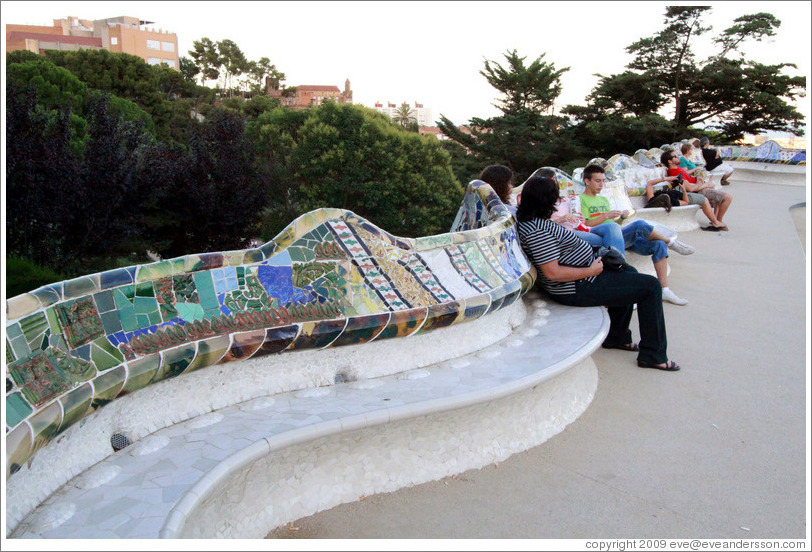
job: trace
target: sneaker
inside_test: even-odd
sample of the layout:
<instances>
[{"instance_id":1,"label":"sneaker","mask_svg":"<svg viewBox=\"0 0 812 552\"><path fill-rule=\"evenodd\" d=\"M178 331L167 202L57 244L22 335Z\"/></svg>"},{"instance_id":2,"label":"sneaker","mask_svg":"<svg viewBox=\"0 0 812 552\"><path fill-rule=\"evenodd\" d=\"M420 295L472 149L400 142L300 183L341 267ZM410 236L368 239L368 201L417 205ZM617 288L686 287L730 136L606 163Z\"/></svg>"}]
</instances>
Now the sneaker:
<instances>
[{"instance_id":1,"label":"sneaker","mask_svg":"<svg viewBox=\"0 0 812 552\"><path fill-rule=\"evenodd\" d=\"M663 301L667 301L674 304L679 305L687 305L688 301L677 296L674 292L667 288L663 288L662 293L662 297Z\"/></svg>"},{"instance_id":2,"label":"sneaker","mask_svg":"<svg viewBox=\"0 0 812 552\"><path fill-rule=\"evenodd\" d=\"M695 253L695 248L676 239L673 239L671 243L668 243L668 248L673 250L678 253L682 255L689 255Z\"/></svg>"}]
</instances>

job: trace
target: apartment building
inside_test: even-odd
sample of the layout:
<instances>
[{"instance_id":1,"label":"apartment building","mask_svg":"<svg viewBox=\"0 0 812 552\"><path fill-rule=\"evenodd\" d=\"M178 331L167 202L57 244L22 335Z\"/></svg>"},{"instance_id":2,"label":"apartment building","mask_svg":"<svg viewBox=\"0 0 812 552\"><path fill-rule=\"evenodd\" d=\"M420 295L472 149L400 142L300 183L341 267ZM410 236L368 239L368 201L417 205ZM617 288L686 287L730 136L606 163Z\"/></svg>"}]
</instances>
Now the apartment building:
<instances>
[{"instance_id":1,"label":"apartment building","mask_svg":"<svg viewBox=\"0 0 812 552\"><path fill-rule=\"evenodd\" d=\"M164 64L179 71L178 41L176 33L145 27L154 23L133 17L123 16L98 20L87 20L72 16L60 19L54 19L52 26L6 24L6 51L27 50L41 55L45 50L107 49L112 52L125 53L138 56L151 65Z\"/></svg>"},{"instance_id":2,"label":"apartment building","mask_svg":"<svg viewBox=\"0 0 812 552\"><path fill-rule=\"evenodd\" d=\"M384 103L380 102L375 102L374 107L376 110L386 114L391 118L395 116L401 106L405 104L409 106L419 126L424 127L429 127L433 126L432 113L430 108L425 108L422 103L415 102L411 105L404 102L400 104L389 102Z\"/></svg>"},{"instance_id":3,"label":"apartment building","mask_svg":"<svg viewBox=\"0 0 812 552\"><path fill-rule=\"evenodd\" d=\"M329 85L301 85L290 88L295 90L292 94L281 90L271 85L269 78L266 82L267 92L269 96L279 98L284 106L296 109L320 105L325 100L331 100L339 104L352 103L352 92L349 79L346 80L343 92L337 86Z\"/></svg>"}]
</instances>

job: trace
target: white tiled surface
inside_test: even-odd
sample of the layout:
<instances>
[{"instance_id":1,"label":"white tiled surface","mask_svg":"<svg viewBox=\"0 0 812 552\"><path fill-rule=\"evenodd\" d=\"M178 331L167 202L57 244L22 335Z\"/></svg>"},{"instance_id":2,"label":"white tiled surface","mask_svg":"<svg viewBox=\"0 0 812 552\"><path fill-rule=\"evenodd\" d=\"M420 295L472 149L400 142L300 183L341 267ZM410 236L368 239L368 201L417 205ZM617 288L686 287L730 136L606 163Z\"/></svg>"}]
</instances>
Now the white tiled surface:
<instances>
[{"instance_id":1,"label":"white tiled surface","mask_svg":"<svg viewBox=\"0 0 812 552\"><path fill-rule=\"evenodd\" d=\"M256 518L239 527L219 525L216 536L241 536L261 530L269 520L310 514L363 488L364 479L374 480L383 463L377 462L374 468L344 475L339 484L325 467L309 472L317 463L346 467L335 459L346 453L357 458L361 446L371 446L368 456L385 455L407 442L428 438L421 447L438 452L434 461L420 460L420 473L405 473L399 478L387 476L385 488L396 487L437 476L432 464L442 464L445 471L466 465L457 454L446 454L443 442L432 442L429 433L415 433L408 421L418 417L448 431L448 423L437 423L448 409L482 408L484 403L523 392L583 361L597 348L608 330L608 319L603 308L571 308L545 303L531 295L525 299L532 311L518 331L493 347L468 356L399 374L320 388L321 394L296 391L256 398L161 430L112 455L64 485L21 521L10 537L79 538L154 538L160 536L184 536L183 528L198 532L201 520L215 534L214 524L224 503L258 510ZM260 480L277 469L274 485L287 484L287 492L293 492L294 505L274 515L274 492L265 484L248 485L244 476L238 488L226 483L245 466L271 462L286 455L296 460L256 471ZM471 455L512 453L523 446L518 435L512 443L466 443ZM338 448L302 448L303 444L335 441ZM510 421L516 406L504 406L504 426L518 425ZM572 405L564 425L585 408L587 404ZM354 438L375 430L374 440L352 442ZM562 404L567 404L567 388L554 390ZM472 435L488 424L471 425ZM485 408L474 419L492 415ZM311 487L301 487L304 475ZM396 421L381 430L380 423ZM216 519L206 521L206 511ZM105 481L93 487L92 480ZM478 439L493 439L483 434Z\"/></svg>"}]
</instances>

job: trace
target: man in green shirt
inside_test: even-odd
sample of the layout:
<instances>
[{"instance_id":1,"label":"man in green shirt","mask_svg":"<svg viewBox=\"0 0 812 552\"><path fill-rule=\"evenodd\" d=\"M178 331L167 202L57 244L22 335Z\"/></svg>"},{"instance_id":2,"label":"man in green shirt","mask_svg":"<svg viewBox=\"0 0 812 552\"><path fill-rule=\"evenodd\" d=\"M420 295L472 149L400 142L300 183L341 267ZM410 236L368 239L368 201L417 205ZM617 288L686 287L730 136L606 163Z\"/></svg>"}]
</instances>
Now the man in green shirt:
<instances>
[{"instance_id":1,"label":"man in green shirt","mask_svg":"<svg viewBox=\"0 0 812 552\"><path fill-rule=\"evenodd\" d=\"M667 275L668 269L667 261L668 247L684 255L694 253L693 248L673 238L669 240L657 233L650 224L641 220L631 222L621 227L616 221L629 217L628 211L611 210L608 198L599 195L606 181L605 171L601 166L592 164L586 167L582 174L585 190L580 197L582 214L588 227L598 232L608 230L614 233L621 232L625 248L642 255L651 255L656 275L662 287L663 300L679 305L686 305L688 301L679 297L668 287Z\"/></svg>"}]
</instances>

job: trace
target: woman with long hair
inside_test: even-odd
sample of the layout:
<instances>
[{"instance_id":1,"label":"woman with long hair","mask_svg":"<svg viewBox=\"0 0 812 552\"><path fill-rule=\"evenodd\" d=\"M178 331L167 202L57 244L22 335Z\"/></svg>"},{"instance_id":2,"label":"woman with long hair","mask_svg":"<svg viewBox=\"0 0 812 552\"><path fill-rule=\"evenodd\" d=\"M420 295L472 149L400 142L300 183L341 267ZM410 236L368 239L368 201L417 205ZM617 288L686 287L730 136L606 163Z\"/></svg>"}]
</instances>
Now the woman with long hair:
<instances>
[{"instance_id":1,"label":"woman with long hair","mask_svg":"<svg viewBox=\"0 0 812 552\"><path fill-rule=\"evenodd\" d=\"M620 271L604 269L602 259L595 254L592 246L569 230L550 220L559 197L559 188L554 180L544 177L532 177L525 183L517 213L519 239L523 249L537 269L540 286L557 302L571 306L607 306L611 326L603 347L637 352L637 366L670 371L680 370L680 366L666 357L667 340L662 301L662 288L656 277L639 273L629 265ZM635 303L638 311L640 338L639 346L634 343L629 327Z\"/></svg>"}]
</instances>

